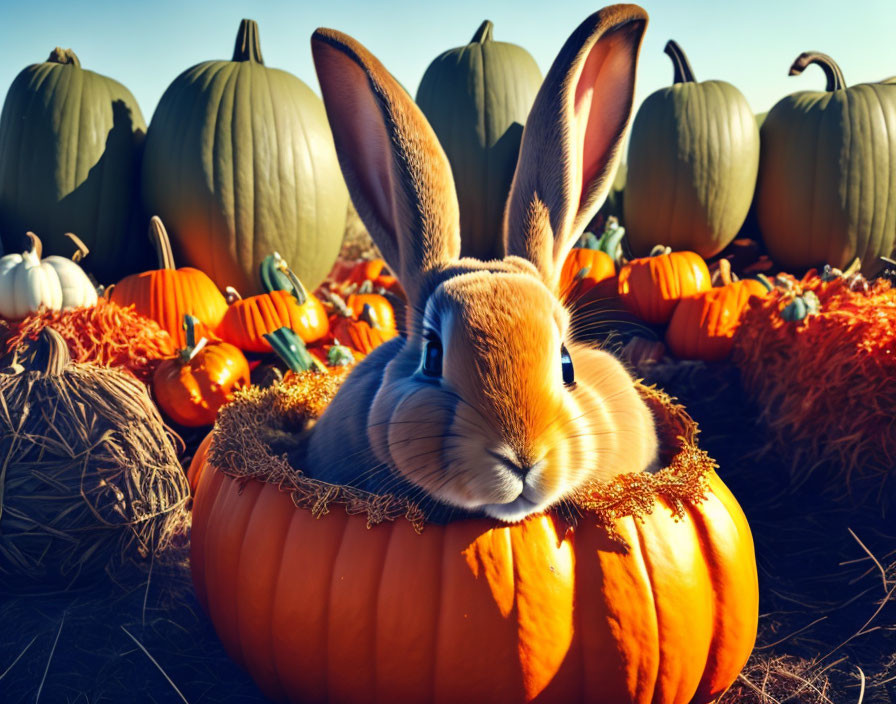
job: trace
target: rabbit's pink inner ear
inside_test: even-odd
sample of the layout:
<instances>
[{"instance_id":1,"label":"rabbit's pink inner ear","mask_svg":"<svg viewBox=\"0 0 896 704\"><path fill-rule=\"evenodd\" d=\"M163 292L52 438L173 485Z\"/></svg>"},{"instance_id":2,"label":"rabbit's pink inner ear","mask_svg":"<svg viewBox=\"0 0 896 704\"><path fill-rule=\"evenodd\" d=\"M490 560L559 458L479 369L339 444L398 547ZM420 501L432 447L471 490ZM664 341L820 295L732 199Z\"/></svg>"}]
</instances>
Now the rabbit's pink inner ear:
<instances>
[{"instance_id":1,"label":"rabbit's pink inner ear","mask_svg":"<svg viewBox=\"0 0 896 704\"><path fill-rule=\"evenodd\" d=\"M354 204L392 270L399 272L400 266L395 217L391 143L382 114L382 110L370 85L370 78L359 63L339 48L316 38L312 42L313 54L327 113L342 171L353 197Z\"/></svg>"},{"instance_id":2,"label":"rabbit's pink inner ear","mask_svg":"<svg viewBox=\"0 0 896 704\"><path fill-rule=\"evenodd\" d=\"M576 150L578 154L577 165L579 204L573 230L580 231L594 215L609 186L612 168L620 153L620 148L632 107L637 54L645 23L632 21L600 38L587 57L575 88L574 103Z\"/></svg>"}]
</instances>

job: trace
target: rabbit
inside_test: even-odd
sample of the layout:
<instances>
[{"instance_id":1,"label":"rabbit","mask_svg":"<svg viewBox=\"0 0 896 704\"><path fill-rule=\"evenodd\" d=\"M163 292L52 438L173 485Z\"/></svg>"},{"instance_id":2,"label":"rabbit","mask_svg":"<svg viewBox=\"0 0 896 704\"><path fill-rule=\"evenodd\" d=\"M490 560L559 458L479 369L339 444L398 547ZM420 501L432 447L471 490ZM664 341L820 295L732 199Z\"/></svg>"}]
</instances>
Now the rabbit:
<instances>
[{"instance_id":1,"label":"rabbit","mask_svg":"<svg viewBox=\"0 0 896 704\"><path fill-rule=\"evenodd\" d=\"M658 445L654 419L622 364L608 353L571 340L570 313L558 297L558 277L566 255L607 195L631 114L637 58L647 21L646 11L636 5L614 5L589 16L569 37L544 80L526 123L503 224L506 258L488 261L460 257L458 204L449 162L428 122L400 84L359 42L337 31L319 28L312 36L313 57L343 174L358 213L409 298L405 333L377 348L355 367L320 418L304 433L292 462L312 478L405 497L423 507L429 520L445 521L465 515L515 522L569 499L591 482L656 468Z\"/></svg>"}]
</instances>

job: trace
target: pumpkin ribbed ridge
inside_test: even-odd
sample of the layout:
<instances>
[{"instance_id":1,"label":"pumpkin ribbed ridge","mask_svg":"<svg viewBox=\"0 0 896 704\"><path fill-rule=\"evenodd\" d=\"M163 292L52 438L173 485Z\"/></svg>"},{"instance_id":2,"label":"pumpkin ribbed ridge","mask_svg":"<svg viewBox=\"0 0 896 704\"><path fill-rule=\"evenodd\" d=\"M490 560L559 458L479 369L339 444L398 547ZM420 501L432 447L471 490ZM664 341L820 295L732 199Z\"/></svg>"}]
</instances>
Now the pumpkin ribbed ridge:
<instances>
[{"instance_id":1,"label":"pumpkin ribbed ridge","mask_svg":"<svg viewBox=\"0 0 896 704\"><path fill-rule=\"evenodd\" d=\"M737 641L755 624L757 600L743 593L741 586L755 581L755 566L730 548L750 541L746 521L724 484L713 474L707 499L678 522L662 509L640 520L621 519L619 533L634 548L627 558L600 528L584 522L575 529L575 545L559 538L549 517L541 516L514 527L472 521L459 530L429 525L421 536L404 520L367 530L365 523L337 511L318 520L298 509L276 486L253 481L244 484L217 471L204 471L195 500L193 563L200 566L195 587L231 657L249 670L266 696L276 701L296 701L295 692L304 692L303 701L528 701L537 696L554 702L713 701L737 675L749 650ZM462 573L442 574L434 568L450 555L463 555L474 581L456 582ZM642 636L619 640L618 623ZM535 564L547 560L553 569L543 574ZM632 612L633 601L653 606ZM596 555L593 561L576 560L575 556ZM575 618L589 624L576 630ZM509 583L500 575L516 575Z\"/></svg>"},{"instance_id":2,"label":"pumpkin ribbed ridge","mask_svg":"<svg viewBox=\"0 0 896 704\"><path fill-rule=\"evenodd\" d=\"M676 83L653 93L645 99L634 118L629 145L623 219L630 247L635 257L645 256L658 243L669 245L672 249L693 251L706 258L713 256L730 244L745 221L755 190L760 151L758 127L754 116L744 96L732 84L722 81Z\"/></svg>"},{"instance_id":3,"label":"pumpkin ribbed ridge","mask_svg":"<svg viewBox=\"0 0 896 704\"><path fill-rule=\"evenodd\" d=\"M890 255L896 246L896 200L892 196L896 174L896 91L890 85L862 84L835 91L802 91L783 98L770 110L761 128L762 149L757 190L757 218L770 255L781 267L798 271L827 264L844 270L856 256L862 260L862 271L869 276L882 268L878 257Z\"/></svg>"},{"instance_id":4,"label":"pumpkin ribbed ridge","mask_svg":"<svg viewBox=\"0 0 896 704\"><path fill-rule=\"evenodd\" d=\"M212 61L199 64L180 74L164 93L148 130L143 169L143 200L153 212L158 212L168 224L181 260L206 271L219 287L233 286L245 294L260 292L256 274L262 259L274 250L296 265L296 273L312 290L324 279L336 258L342 240L348 196L339 168L323 104L311 89L291 74L248 61Z\"/></svg>"},{"instance_id":5,"label":"pumpkin ribbed ridge","mask_svg":"<svg viewBox=\"0 0 896 704\"><path fill-rule=\"evenodd\" d=\"M541 72L531 55L522 48L510 43L494 41L491 37L491 23L484 23L469 44L444 52L430 63L417 90L416 101L435 132L450 162L460 209L462 256L471 256L485 260L503 256L502 225L504 209L515 167L524 124L542 80Z\"/></svg>"}]
</instances>

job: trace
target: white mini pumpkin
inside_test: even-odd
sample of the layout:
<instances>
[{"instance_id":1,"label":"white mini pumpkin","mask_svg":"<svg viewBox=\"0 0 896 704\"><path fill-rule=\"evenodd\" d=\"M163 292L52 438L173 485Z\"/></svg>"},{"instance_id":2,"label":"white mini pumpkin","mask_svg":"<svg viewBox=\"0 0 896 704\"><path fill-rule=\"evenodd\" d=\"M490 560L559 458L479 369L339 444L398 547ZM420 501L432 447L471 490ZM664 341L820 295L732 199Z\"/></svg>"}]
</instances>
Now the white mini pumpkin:
<instances>
[{"instance_id":1,"label":"white mini pumpkin","mask_svg":"<svg viewBox=\"0 0 896 704\"><path fill-rule=\"evenodd\" d=\"M55 310L94 305L97 301L96 289L81 267L73 260L54 255L41 259L42 247L40 240L34 233L28 232L27 236L31 242L31 249L21 254L10 254L0 258L0 317L13 320L21 319L43 307ZM68 235L78 247L80 256L86 253L86 247L73 235Z\"/></svg>"}]
</instances>

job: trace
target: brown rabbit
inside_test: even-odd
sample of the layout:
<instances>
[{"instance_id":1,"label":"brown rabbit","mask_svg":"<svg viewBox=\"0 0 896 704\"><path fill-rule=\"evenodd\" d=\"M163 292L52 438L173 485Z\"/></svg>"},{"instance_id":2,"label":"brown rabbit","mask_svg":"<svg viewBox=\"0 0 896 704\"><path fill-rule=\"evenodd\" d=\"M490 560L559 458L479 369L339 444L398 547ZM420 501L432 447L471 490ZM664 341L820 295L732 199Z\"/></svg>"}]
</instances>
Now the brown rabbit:
<instances>
[{"instance_id":1,"label":"brown rabbit","mask_svg":"<svg viewBox=\"0 0 896 704\"><path fill-rule=\"evenodd\" d=\"M567 254L606 196L632 109L636 63L648 15L637 5L614 5L591 15L568 39L548 73L527 121L504 222L505 259L490 261L460 258L458 205L449 163L425 117L388 71L358 41L333 30L320 29L311 37L314 60L343 173L359 215L410 298L406 334L381 346L356 367L317 424L307 431L295 462L311 476L372 491L398 493L419 502L435 521L472 513L514 522L570 496L590 481L651 469L657 458L657 441L652 417L622 365L610 354L571 341L570 314L557 297L558 275Z\"/></svg>"}]
</instances>

